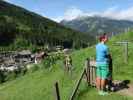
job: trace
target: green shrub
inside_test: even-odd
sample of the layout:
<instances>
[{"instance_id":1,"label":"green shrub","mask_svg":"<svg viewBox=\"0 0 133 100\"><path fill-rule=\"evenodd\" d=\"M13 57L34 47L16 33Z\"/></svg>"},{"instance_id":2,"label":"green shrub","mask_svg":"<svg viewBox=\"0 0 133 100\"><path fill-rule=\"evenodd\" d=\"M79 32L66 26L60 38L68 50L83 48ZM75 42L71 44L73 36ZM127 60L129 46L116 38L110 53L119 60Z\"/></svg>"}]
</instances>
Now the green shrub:
<instances>
[{"instance_id":1,"label":"green shrub","mask_svg":"<svg viewBox=\"0 0 133 100\"><path fill-rule=\"evenodd\" d=\"M43 58L42 64L44 65L41 65L45 68L47 68L51 67L52 58L48 57L47 56L44 60Z\"/></svg>"},{"instance_id":2,"label":"green shrub","mask_svg":"<svg viewBox=\"0 0 133 100\"><path fill-rule=\"evenodd\" d=\"M33 65L27 65L31 67L27 69L27 72L30 73L37 71L39 68L40 67L36 64L31 64Z\"/></svg>"},{"instance_id":3,"label":"green shrub","mask_svg":"<svg viewBox=\"0 0 133 100\"><path fill-rule=\"evenodd\" d=\"M5 76L4 72L0 70L0 83L6 82L5 81Z\"/></svg>"},{"instance_id":4,"label":"green shrub","mask_svg":"<svg viewBox=\"0 0 133 100\"><path fill-rule=\"evenodd\" d=\"M27 71L27 69L25 65L21 70L21 75L25 75Z\"/></svg>"},{"instance_id":5,"label":"green shrub","mask_svg":"<svg viewBox=\"0 0 133 100\"><path fill-rule=\"evenodd\" d=\"M5 79L5 81L10 81L16 78L17 76L15 72L15 71L11 72L7 72Z\"/></svg>"}]
</instances>

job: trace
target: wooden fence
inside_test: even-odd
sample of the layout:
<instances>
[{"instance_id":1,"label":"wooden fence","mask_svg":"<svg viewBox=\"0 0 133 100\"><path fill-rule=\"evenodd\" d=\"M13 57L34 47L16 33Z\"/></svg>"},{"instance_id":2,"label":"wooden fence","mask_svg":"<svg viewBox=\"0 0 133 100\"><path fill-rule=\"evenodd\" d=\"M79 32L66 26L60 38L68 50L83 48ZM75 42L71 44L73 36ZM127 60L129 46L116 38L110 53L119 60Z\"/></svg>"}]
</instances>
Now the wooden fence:
<instances>
[{"instance_id":1,"label":"wooden fence","mask_svg":"<svg viewBox=\"0 0 133 100\"><path fill-rule=\"evenodd\" d=\"M85 63L86 67L85 65L86 69L87 77L87 81L90 86L95 86L96 81L95 83L96 77L96 63L94 59L92 58L88 58L90 59L86 59Z\"/></svg>"},{"instance_id":2,"label":"wooden fence","mask_svg":"<svg viewBox=\"0 0 133 100\"><path fill-rule=\"evenodd\" d=\"M70 100L74 100L75 97L77 92L82 80L84 77L85 76L86 76L86 80L89 86L97 86L95 85L96 73L96 65L95 60L91 58L87 58L85 62L85 67L81 74L79 79L76 83L73 91L69 99ZM61 100L60 97L58 83L56 83L55 86L56 88L57 100Z\"/></svg>"}]
</instances>

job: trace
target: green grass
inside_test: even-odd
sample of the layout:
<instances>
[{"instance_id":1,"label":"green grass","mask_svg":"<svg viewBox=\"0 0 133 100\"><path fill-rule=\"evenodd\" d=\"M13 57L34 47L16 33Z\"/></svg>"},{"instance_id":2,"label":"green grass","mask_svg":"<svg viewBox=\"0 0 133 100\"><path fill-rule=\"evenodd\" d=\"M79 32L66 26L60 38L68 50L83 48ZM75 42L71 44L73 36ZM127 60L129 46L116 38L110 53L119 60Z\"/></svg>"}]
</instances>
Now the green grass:
<instances>
[{"instance_id":1,"label":"green grass","mask_svg":"<svg viewBox=\"0 0 133 100\"><path fill-rule=\"evenodd\" d=\"M91 56L95 57L95 52L94 47L90 47L92 48L83 49L75 51L72 53L73 65L74 69L72 77L63 72L63 65L62 61L60 61L55 65L53 66L52 70L45 69L41 69L33 73L30 73L24 76L20 77L13 81L10 81L6 83L0 85L0 100L55 100L55 89L54 85L57 80L59 83L60 92L61 96L61 100L68 100L74 88L74 86L76 82L79 78L82 71L84 67L84 62L86 58ZM132 62L133 56L133 51L132 53L133 45L129 43L129 59L128 64L124 63L122 46L116 46L111 44L115 42L116 41L123 39L121 38L131 40L132 37L131 37L133 33L129 33L127 34L115 37L108 43L113 57L113 61L114 71L113 75L114 79L123 80L130 80L132 84L133 80L133 72L132 68L133 64ZM75 100L132 100L132 98L130 97L122 96L116 93L111 93L107 96L100 96L97 94L97 90L94 88L88 87L85 81L86 80L82 80L82 84L80 86L76 96Z\"/></svg>"}]
</instances>

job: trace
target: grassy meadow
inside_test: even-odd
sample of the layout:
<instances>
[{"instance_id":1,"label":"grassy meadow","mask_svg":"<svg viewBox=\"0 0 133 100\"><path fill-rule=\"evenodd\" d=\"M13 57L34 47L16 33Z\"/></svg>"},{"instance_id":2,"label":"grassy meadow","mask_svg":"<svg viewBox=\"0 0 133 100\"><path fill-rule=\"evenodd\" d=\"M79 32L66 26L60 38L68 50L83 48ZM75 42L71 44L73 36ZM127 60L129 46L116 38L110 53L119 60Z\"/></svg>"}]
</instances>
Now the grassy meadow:
<instances>
[{"instance_id":1,"label":"grassy meadow","mask_svg":"<svg viewBox=\"0 0 133 100\"><path fill-rule=\"evenodd\" d=\"M47 69L40 69L32 73L29 73L16 79L17 80L10 81L0 85L0 100L55 100L55 89L54 85L56 81L58 81L60 90L61 100L69 100L71 94L74 88L76 82L79 78L82 71L84 67L84 62L86 58L91 57L95 57L95 46L88 48L74 51L72 54L73 64L73 72L72 77L64 72L64 68L63 61L59 61L54 65L53 65L51 70ZM132 61L133 57L133 53L132 51L133 47L132 43L129 43L129 57L128 62L126 65L124 62L123 50L123 46L118 46L114 45L115 42L125 40L132 41L133 32L128 32L130 33L119 35L117 36L112 38L108 43L113 59L113 78L119 80L130 80L130 83L133 83L133 63ZM75 100L132 100L133 98L126 96L121 95L117 93L110 93L109 95L105 96L99 96L96 89L91 87L88 87L86 82L84 81L86 80L82 80L82 82L77 93Z\"/></svg>"}]
</instances>

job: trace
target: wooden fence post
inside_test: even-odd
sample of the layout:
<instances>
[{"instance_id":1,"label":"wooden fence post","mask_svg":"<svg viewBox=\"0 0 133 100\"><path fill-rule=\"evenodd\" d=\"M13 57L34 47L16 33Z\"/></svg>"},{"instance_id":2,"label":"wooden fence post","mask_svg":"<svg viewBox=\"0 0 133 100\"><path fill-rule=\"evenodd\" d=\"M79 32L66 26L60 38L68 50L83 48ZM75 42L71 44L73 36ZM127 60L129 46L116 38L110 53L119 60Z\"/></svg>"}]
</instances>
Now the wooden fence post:
<instances>
[{"instance_id":1,"label":"wooden fence post","mask_svg":"<svg viewBox=\"0 0 133 100\"><path fill-rule=\"evenodd\" d=\"M90 83L92 87L93 85L93 79L94 81L93 76L93 66L90 64L92 60L90 57L89 61L90 73L89 77L90 75Z\"/></svg>"},{"instance_id":2,"label":"wooden fence post","mask_svg":"<svg viewBox=\"0 0 133 100\"><path fill-rule=\"evenodd\" d=\"M90 78L90 59L88 57L86 60L86 67L87 79L90 86L91 79Z\"/></svg>"},{"instance_id":3,"label":"wooden fence post","mask_svg":"<svg viewBox=\"0 0 133 100\"><path fill-rule=\"evenodd\" d=\"M85 64L86 72L85 70L86 79L89 87L90 83L90 79L89 72L90 74L89 67L90 69L89 64L89 59L87 58L85 62Z\"/></svg>"},{"instance_id":4,"label":"wooden fence post","mask_svg":"<svg viewBox=\"0 0 133 100\"><path fill-rule=\"evenodd\" d=\"M90 58L87 58L87 61L85 62L86 66L87 80L89 85L94 86L95 86L96 70L96 67L95 60Z\"/></svg>"},{"instance_id":5,"label":"wooden fence post","mask_svg":"<svg viewBox=\"0 0 133 100\"><path fill-rule=\"evenodd\" d=\"M56 96L57 100L61 100L60 97L59 89L58 82L55 83L56 92Z\"/></svg>"},{"instance_id":6,"label":"wooden fence post","mask_svg":"<svg viewBox=\"0 0 133 100\"><path fill-rule=\"evenodd\" d=\"M91 66L91 73L92 71L91 75L92 79L91 84L93 86L97 86L95 85L96 75L96 67L95 66Z\"/></svg>"},{"instance_id":7,"label":"wooden fence post","mask_svg":"<svg viewBox=\"0 0 133 100\"><path fill-rule=\"evenodd\" d=\"M128 42L125 42L124 46L125 44L125 51L124 49L125 53L125 63L129 62L128 61Z\"/></svg>"}]
</instances>

